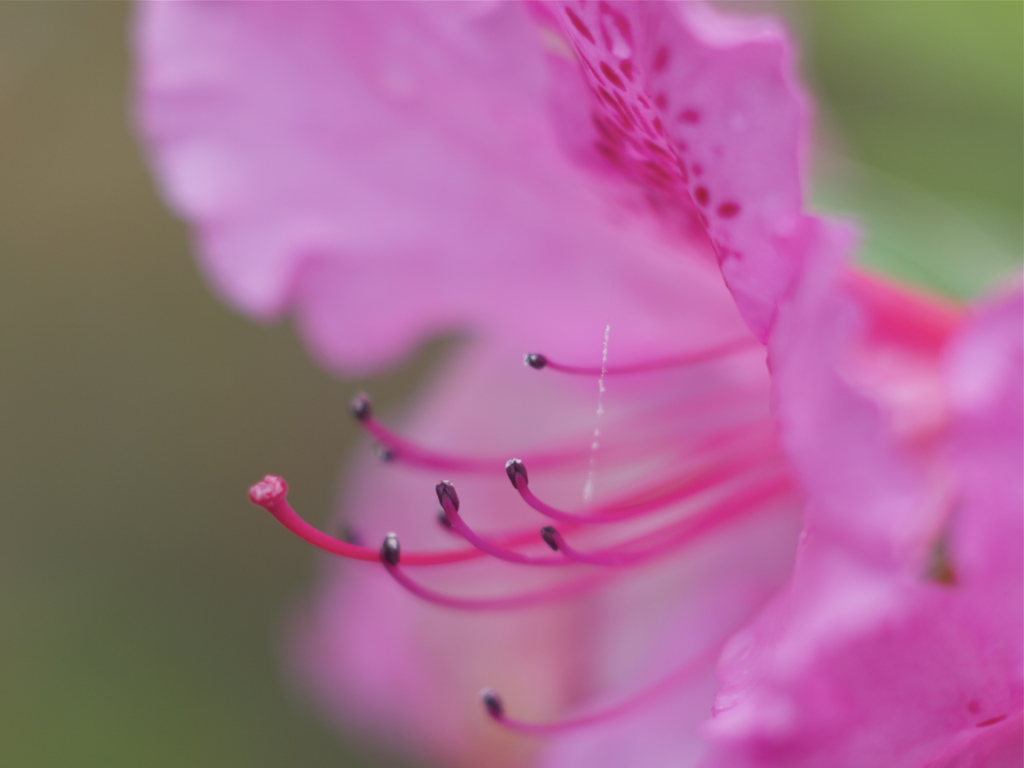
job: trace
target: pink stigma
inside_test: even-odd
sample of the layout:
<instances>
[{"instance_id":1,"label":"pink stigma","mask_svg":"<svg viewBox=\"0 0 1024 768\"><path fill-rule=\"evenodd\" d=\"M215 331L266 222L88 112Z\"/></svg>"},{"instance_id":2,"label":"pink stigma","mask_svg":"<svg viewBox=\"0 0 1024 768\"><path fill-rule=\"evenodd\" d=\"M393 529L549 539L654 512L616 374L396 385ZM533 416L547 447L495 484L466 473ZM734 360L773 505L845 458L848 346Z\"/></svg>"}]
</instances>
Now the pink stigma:
<instances>
[{"instance_id":1,"label":"pink stigma","mask_svg":"<svg viewBox=\"0 0 1024 768\"><path fill-rule=\"evenodd\" d=\"M260 481L249 488L249 498L252 503L268 509L283 499L287 494L288 486L285 480L278 476L268 474Z\"/></svg>"}]
</instances>

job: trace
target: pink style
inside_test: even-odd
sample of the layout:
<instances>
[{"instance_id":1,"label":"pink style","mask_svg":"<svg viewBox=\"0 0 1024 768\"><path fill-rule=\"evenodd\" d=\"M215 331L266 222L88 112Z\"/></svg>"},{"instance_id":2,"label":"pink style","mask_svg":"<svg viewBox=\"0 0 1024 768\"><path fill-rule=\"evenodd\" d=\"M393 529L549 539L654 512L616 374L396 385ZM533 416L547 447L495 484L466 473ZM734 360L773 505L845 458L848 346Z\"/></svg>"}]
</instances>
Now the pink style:
<instances>
[{"instance_id":1,"label":"pink style","mask_svg":"<svg viewBox=\"0 0 1024 768\"><path fill-rule=\"evenodd\" d=\"M294 535L331 554L318 590L290 627L290 666L329 716L395 750L453 766L787 768L1020 766L1024 701L1023 307L1020 280L973 307L958 307L853 269L854 230L806 211L804 186L811 119L786 33L775 21L737 17L697 3L151 3L140 5L136 28L138 115L153 165L170 205L193 227L202 266L225 300L256 319L293 315L313 355L331 370L357 374L393 363L432 335L455 332L465 338L395 429L359 394L350 409L380 450L350 469L342 514L351 534L336 538L307 523L288 503L286 482L270 475L249 494Z\"/></svg>"}]
</instances>

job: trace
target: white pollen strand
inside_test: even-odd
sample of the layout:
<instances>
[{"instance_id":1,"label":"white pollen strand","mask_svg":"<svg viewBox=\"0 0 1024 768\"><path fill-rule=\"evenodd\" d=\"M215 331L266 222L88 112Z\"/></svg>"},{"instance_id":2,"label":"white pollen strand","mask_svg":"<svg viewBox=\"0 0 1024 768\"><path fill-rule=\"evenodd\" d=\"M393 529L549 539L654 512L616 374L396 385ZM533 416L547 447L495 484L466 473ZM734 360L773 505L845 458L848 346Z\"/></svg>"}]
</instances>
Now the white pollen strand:
<instances>
[{"instance_id":1,"label":"white pollen strand","mask_svg":"<svg viewBox=\"0 0 1024 768\"><path fill-rule=\"evenodd\" d=\"M605 327L600 374L598 380L598 400L595 417L595 424L591 446L591 452L587 477L583 490L583 501L588 502L593 498L597 454L600 444L598 440L601 434L600 425L600 418L604 415L603 398L606 391L605 380L607 369L607 363L610 332L610 324Z\"/></svg>"}]
</instances>

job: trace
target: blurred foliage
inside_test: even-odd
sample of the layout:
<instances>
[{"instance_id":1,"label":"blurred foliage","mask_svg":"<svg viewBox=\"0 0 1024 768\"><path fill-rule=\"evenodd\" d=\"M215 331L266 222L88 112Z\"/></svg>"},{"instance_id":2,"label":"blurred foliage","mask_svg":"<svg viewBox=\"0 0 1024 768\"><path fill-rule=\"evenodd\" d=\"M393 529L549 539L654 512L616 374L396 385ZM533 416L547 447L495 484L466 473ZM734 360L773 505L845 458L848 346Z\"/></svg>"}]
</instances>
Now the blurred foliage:
<instances>
[{"instance_id":1,"label":"blurred foliage","mask_svg":"<svg viewBox=\"0 0 1024 768\"><path fill-rule=\"evenodd\" d=\"M325 520L336 493L337 470L355 435L343 406L351 391L367 386L385 406L405 400L435 355L429 350L401 370L368 382L336 382L314 368L287 325L263 328L233 314L208 292L192 260L186 231L158 201L129 124L128 7L118 3L0 3L0 131L4 162L0 186L0 477L4 532L0 540L0 764L15 766L178 766L385 765L352 741L336 738L286 680L280 666L280 645L288 607L308 591L317 562L312 553L247 504L243 489L266 470L288 475L296 504L314 522ZM841 182L821 191L822 204L860 212L872 231L867 252L876 264L968 296L1020 261L1022 60L1021 3L919 3L803 3L785 8L805 43L804 68L822 101L823 135L833 152L819 162ZM864 167L834 161L846 154Z\"/></svg>"},{"instance_id":2,"label":"blurred foliage","mask_svg":"<svg viewBox=\"0 0 1024 768\"><path fill-rule=\"evenodd\" d=\"M819 99L823 151L818 160L817 203L862 219L865 240L860 256L867 265L963 299L976 296L1011 271L1020 268L1024 203L1024 3L1015 2L812 2L782 6L803 38L803 69L811 90ZM857 161L845 166L831 151Z\"/></svg>"}]
</instances>

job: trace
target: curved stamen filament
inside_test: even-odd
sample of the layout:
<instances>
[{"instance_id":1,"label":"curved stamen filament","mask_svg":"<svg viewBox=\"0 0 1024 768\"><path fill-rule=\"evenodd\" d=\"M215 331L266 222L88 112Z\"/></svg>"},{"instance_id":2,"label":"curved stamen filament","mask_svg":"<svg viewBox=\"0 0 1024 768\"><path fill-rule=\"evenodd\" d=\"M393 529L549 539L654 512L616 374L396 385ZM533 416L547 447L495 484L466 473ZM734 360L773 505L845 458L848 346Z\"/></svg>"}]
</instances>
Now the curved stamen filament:
<instances>
[{"instance_id":1,"label":"curved stamen filament","mask_svg":"<svg viewBox=\"0 0 1024 768\"><path fill-rule=\"evenodd\" d=\"M590 590L609 580L612 572L606 571L531 592L492 598L461 598L443 594L417 583L406 574L400 564L397 539L393 534L389 534L379 554L379 559L393 579L408 591L420 598L439 606L461 610L481 611L486 610L502 610L522 608L543 603L571 598Z\"/></svg>"},{"instance_id":2,"label":"curved stamen filament","mask_svg":"<svg viewBox=\"0 0 1024 768\"><path fill-rule=\"evenodd\" d=\"M411 465L444 471L481 472L494 471L504 464L504 460L454 455L426 448L402 437L381 424L373 415L369 397L364 394L358 394L350 402L350 411L365 431L379 441L388 460L400 460ZM534 455L530 461L539 466L552 467L585 462L587 452L574 448Z\"/></svg>"},{"instance_id":3,"label":"curved stamen filament","mask_svg":"<svg viewBox=\"0 0 1024 768\"><path fill-rule=\"evenodd\" d=\"M482 473L494 471L504 463L503 459L457 455L424 447L403 437L387 428L374 417L368 397L361 393L351 400L350 410L365 431L379 442L378 453L384 460L397 461L420 468L451 472ZM585 448L567 447L559 450L533 454L529 457L532 466L552 469L587 465L592 452L588 441ZM653 438L610 447L604 454L612 456L622 456L632 460L641 455L654 455L679 446L673 438Z\"/></svg>"},{"instance_id":4,"label":"curved stamen filament","mask_svg":"<svg viewBox=\"0 0 1024 768\"><path fill-rule=\"evenodd\" d=\"M493 690L486 689L480 693L488 715L500 725L523 734L541 736L592 726L614 719L651 704L686 682L712 664L724 644L723 640L682 665L650 686L619 702L606 708L563 720L546 723L535 723L512 718L505 714L503 702Z\"/></svg>"},{"instance_id":5,"label":"curved stamen filament","mask_svg":"<svg viewBox=\"0 0 1024 768\"><path fill-rule=\"evenodd\" d=\"M400 460L408 464L427 469L446 471L480 472L494 471L501 463L484 459L446 454L423 448L395 434L383 426L372 416L360 422L363 428L383 445L387 461Z\"/></svg>"},{"instance_id":6,"label":"curved stamen filament","mask_svg":"<svg viewBox=\"0 0 1024 768\"><path fill-rule=\"evenodd\" d=\"M638 565L673 551L733 520L759 511L763 504L784 495L790 488L788 481L781 475L764 482L744 489L695 514L690 515L667 526L607 549L589 553L579 551L567 543L561 533L549 525L541 531L542 539L554 550L560 552L569 560L583 564L614 567L628 567ZM652 545L638 550L632 549L639 545Z\"/></svg>"},{"instance_id":7,"label":"curved stamen filament","mask_svg":"<svg viewBox=\"0 0 1024 768\"><path fill-rule=\"evenodd\" d=\"M526 555L504 547L480 536L471 529L460 516L458 498L451 483L445 481L437 485L437 494L442 507L444 516L451 528L473 546L491 556L504 561L527 565L558 566L572 564L571 560L563 557L537 556Z\"/></svg>"},{"instance_id":8,"label":"curved stamen filament","mask_svg":"<svg viewBox=\"0 0 1024 768\"><path fill-rule=\"evenodd\" d=\"M593 376L606 375L625 375L651 372L705 362L717 359L739 351L761 347L756 338L750 336L734 340L702 350L698 350L672 357L620 366L576 366L556 362L544 355L535 352L525 356L525 364L538 370L547 368L564 374Z\"/></svg>"},{"instance_id":9,"label":"curved stamen filament","mask_svg":"<svg viewBox=\"0 0 1024 768\"><path fill-rule=\"evenodd\" d=\"M537 497L530 488L523 463L517 459L506 463L506 470L514 486L524 501L533 509L548 518L568 523L585 524L609 524L636 517L660 509L714 487L719 484L734 478L757 465L763 455L763 451L751 451L709 467L681 482L677 480L651 488L630 499L616 501L599 507L589 513L570 513L549 505ZM522 471L514 473L510 468L515 462Z\"/></svg>"}]
</instances>

